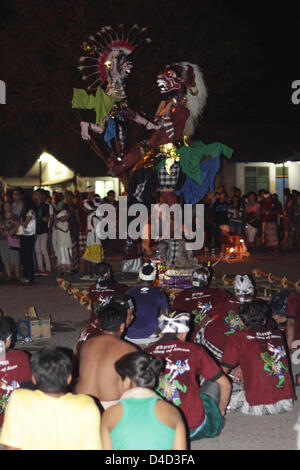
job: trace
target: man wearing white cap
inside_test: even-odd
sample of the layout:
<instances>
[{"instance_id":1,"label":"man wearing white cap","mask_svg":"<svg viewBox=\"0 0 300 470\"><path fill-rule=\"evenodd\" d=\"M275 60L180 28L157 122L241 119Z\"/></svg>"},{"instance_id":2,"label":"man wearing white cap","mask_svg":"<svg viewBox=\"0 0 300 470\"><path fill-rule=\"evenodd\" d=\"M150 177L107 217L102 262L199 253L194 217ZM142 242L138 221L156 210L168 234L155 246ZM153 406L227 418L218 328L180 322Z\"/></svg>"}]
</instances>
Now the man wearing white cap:
<instances>
[{"instance_id":1,"label":"man wearing white cap","mask_svg":"<svg viewBox=\"0 0 300 470\"><path fill-rule=\"evenodd\" d=\"M170 317L163 315L159 317L160 341L146 348L146 352L156 357L160 357L166 360L166 368L161 376L157 391L165 398L180 408L185 416L190 432L190 440L196 440L207 437L214 437L220 434L223 427L225 414L231 391L231 385L228 379L222 372L220 367L201 346L186 341L190 322L190 313L180 313ZM205 379L203 386L199 385L199 376Z\"/></svg>"},{"instance_id":2,"label":"man wearing white cap","mask_svg":"<svg viewBox=\"0 0 300 470\"><path fill-rule=\"evenodd\" d=\"M156 266L150 263L145 263L142 267L139 272L140 285L127 291L127 294L131 296L135 304L135 319L133 324L128 330L126 339L131 342L137 344L147 344L156 341L158 338L157 332L158 326L158 317L160 313L166 313L169 307L167 295L158 289L153 287L157 274Z\"/></svg>"},{"instance_id":3,"label":"man wearing white cap","mask_svg":"<svg viewBox=\"0 0 300 470\"><path fill-rule=\"evenodd\" d=\"M93 186L91 185L86 188L87 199L86 200L92 201L98 206L100 204L101 200L99 196L97 195L95 195L95 191Z\"/></svg>"}]
</instances>

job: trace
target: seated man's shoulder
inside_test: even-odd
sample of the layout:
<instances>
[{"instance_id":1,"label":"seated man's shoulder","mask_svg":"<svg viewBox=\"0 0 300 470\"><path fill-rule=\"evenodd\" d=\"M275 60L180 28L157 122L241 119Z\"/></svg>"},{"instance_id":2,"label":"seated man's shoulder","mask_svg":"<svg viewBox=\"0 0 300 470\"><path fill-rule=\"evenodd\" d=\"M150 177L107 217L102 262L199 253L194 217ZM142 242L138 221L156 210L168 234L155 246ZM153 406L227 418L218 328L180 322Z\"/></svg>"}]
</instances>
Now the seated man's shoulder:
<instances>
[{"instance_id":1,"label":"seated man's shoulder","mask_svg":"<svg viewBox=\"0 0 300 470\"><path fill-rule=\"evenodd\" d=\"M123 340L121 340L124 347L126 349L130 352L130 351L134 352L139 350L139 348L135 345L127 341Z\"/></svg>"},{"instance_id":2,"label":"seated man's shoulder","mask_svg":"<svg viewBox=\"0 0 300 470\"><path fill-rule=\"evenodd\" d=\"M293 303L294 304L300 305L300 293L298 292L291 292L288 297L288 306Z\"/></svg>"},{"instance_id":3,"label":"seated man's shoulder","mask_svg":"<svg viewBox=\"0 0 300 470\"><path fill-rule=\"evenodd\" d=\"M153 293L158 296L165 297L166 295L166 293L158 287L150 287L149 293Z\"/></svg>"},{"instance_id":4,"label":"seated man's shoulder","mask_svg":"<svg viewBox=\"0 0 300 470\"><path fill-rule=\"evenodd\" d=\"M63 396L63 400L71 406L78 407L82 411L83 407L92 408L98 409L94 399L90 396L82 393L68 393Z\"/></svg>"},{"instance_id":5,"label":"seated man's shoulder","mask_svg":"<svg viewBox=\"0 0 300 470\"><path fill-rule=\"evenodd\" d=\"M100 333L100 334L96 336L94 336L87 338L87 339L82 346L82 350L88 350L98 345L99 345L106 341L105 340L106 336L102 334L101 330Z\"/></svg>"},{"instance_id":6,"label":"seated man's shoulder","mask_svg":"<svg viewBox=\"0 0 300 470\"><path fill-rule=\"evenodd\" d=\"M136 352L138 351L138 347L128 341L121 339L119 339L119 341L113 344L113 349L116 354L121 357L123 355L128 354L132 352Z\"/></svg>"},{"instance_id":7,"label":"seated man's shoulder","mask_svg":"<svg viewBox=\"0 0 300 470\"><path fill-rule=\"evenodd\" d=\"M12 391L12 392L9 399L10 406L14 406L20 403L23 406L27 409L33 408L38 405L38 402L41 402L46 395L41 392L37 390L33 390L22 388L17 388Z\"/></svg>"},{"instance_id":8,"label":"seated man's shoulder","mask_svg":"<svg viewBox=\"0 0 300 470\"><path fill-rule=\"evenodd\" d=\"M29 360L29 356L27 352L19 350L12 349L8 349L10 350L6 351L6 358L7 360L17 362L15 361L24 362L28 362Z\"/></svg>"},{"instance_id":9,"label":"seated man's shoulder","mask_svg":"<svg viewBox=\"0 0 300 470\"><path fill-rule=\"evenodd\" d=\"M85 354L92 350L105 348L105 350L112 348L130 349L134 348L134 345L122 339L117 336L108 334L101 334L88 339L82 346L81 350L81 354Z\"/></svg>"}]
</instances>

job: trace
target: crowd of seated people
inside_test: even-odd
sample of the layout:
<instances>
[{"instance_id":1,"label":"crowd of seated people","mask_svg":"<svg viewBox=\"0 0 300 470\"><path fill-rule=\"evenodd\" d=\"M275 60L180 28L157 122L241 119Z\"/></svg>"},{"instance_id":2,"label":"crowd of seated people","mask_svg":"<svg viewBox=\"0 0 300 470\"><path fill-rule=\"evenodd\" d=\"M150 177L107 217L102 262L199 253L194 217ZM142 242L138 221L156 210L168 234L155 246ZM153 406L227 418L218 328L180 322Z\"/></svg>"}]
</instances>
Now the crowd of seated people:
<instances>
[{"instance_id":1,"label":"crowd of seated people","mask_svg":"<svg viewBox=\"0 0 300 470\"><path fill-rule=\"evenodd\" d=\"M61 347L42 347L29 358L25 352L14 350L15 327L13 320L5 315L0 318L0 340L5 349L0 366L1 431L0 442L5 449L165 450L189 450L192 441L220 436L226 426L226 415L232 412L258 416L291 412L296 398L294 381L290 365L290 354L300 333L300 294L284 290L276 294L268 301L257 298L254 284L249 275L236 275L233 295L223 289L211 288L212 269L205 265L196 268L193 273L191 287L179 292L171 306L167 294L154 285L157 274L156 266L149 261L140 268L138 287L118 289L118 283L109 283L111 273L108 265L103 262L99 268L99 277L93 286L94 306L90 322L80 336L72 352Z\"/></svg>"}]
</instances>

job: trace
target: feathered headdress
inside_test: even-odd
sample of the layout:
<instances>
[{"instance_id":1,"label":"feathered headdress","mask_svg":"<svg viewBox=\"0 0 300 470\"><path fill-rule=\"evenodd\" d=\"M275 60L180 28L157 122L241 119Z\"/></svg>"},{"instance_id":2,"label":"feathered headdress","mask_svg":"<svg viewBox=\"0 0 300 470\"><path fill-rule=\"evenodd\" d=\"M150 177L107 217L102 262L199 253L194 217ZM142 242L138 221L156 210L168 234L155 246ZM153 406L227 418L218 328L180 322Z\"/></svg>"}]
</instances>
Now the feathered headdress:
<instances>
[{"instance_id":1,"label":"feathered headdress","mask_svg":"<svg viewBox=\"0 0 300 470\"><path fill-rule=\"evenodd\" d=\"M98 31L95 36L90 36L88 40L81 46L85 54L78 59L81 65L77 68L83 73L82 79L88 83L88 90L95 88L100 84L103 84L109 81L110 70L114 62L118 68L126 62L129 55L139 46L144 42L151 42L151 38L145 37L147 28L141 28L135 23L125 36L123 25L118 25L118 32L110 26L105 26ZM123 70L123 80L130 69L131 65L129 64Z\"/></svg>"}]
</instances>

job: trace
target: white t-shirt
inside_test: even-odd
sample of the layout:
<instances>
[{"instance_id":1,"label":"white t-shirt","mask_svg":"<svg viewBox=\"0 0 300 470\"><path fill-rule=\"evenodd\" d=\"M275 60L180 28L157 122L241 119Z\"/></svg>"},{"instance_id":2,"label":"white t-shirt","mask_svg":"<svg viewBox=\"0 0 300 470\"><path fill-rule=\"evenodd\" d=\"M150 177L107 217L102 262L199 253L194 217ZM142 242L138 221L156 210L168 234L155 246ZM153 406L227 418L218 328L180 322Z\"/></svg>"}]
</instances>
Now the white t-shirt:
<instances>
[{"instance_id":1,"label":"white t-shirt","mask_svg":"<svg viewBox=\"0 0 300 470\"><path fill-rule=\"evenodd\" d=\"M35 212L32 209L27 212L26 217L31 217L31 219L26 227L25 227L22 225L19 226L18 231L17 230L18 235L32 236L36 234L36 216Z\"/></svg>"},{"instance_id":2,"label":"white t-shirt","mask_svg":"<svg viewBox=\"0 0 300 470\"><path fill-rule=\"evenodd\" d=\"M55 216L54 215L54 208L51 202L46 202L46 203L49 207L49 217ZM50 220L49 218L48 224L48 228L50 228Z\"/></svg>"}]
</instances>

